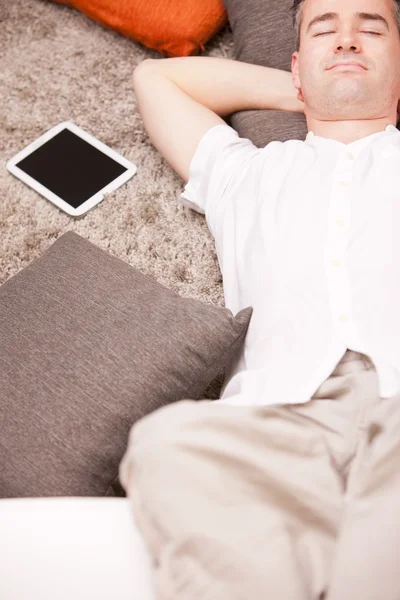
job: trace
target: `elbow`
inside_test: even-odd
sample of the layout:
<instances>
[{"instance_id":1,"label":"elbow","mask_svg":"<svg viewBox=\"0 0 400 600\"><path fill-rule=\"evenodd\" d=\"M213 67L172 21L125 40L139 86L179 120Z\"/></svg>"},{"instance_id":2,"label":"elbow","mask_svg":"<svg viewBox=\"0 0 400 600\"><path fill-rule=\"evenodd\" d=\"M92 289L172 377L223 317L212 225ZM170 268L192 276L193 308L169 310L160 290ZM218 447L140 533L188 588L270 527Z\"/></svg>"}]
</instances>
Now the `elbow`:
<instances>
[{"instance_id":1,"label":"elbow","mask_svg":"<svg viewBox=\"0 0 400 600\"><path fill-rule=\"evenodd\" d=\"M133 74L139 73L150 70L154 70L155 67L160 64L160 60L151 58L146 58L137 65L134 70Z\"/></svg>"},{"instance_id":2,"label":"elbow","mask_svg":"<svg viewBox=\"0 0 400 600\"><path fill-rule=\"evenodd\" d=\"M133 74L134 81L138 77L145 73L149 73L149 72L167 75L170 70L169 64L176 64L173 62L179 59L175 58L159 58L161 59L146 58L135 67Z\"/></svg>"},{"instance_id":3,"label":"elbow","mask_svg":"<svg viewBox=\"0 0 400 600\"><path fill-rule=\"evenodd\" d=\"M142 76L143 72L148 71L152 62L155 62L154 59L150 59L148 58L139 63L135 68L133 72L133 82L134 86L138 78Z\"/></svg>"}]
</instances>

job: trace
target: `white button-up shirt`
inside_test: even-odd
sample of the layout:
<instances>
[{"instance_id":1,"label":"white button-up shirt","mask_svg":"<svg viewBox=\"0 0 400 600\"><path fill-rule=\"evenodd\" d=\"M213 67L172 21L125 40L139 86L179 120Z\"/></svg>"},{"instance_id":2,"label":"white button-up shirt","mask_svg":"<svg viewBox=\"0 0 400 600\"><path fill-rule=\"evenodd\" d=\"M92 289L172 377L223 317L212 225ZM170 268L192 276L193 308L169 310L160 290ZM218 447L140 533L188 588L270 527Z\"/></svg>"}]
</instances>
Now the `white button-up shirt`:
<instances>
[{"instance_id":1,"label":"white button-up shirt","mask_svg":"<svg viewBox=\"0 0 400 600\"><path fill-rule=\"evenodd\" d=\"M305 140L274 141L259 149L229 126L222 123L208 130L199 143L190 165L190 177L180 197L182 203L204 214L215 244L223 279L225 304L234 314L246 307L253 306L253 314L243 348L228 367L220 402L235 404L259 404L306 403L329 376L348 348L369 355L377 370L380 397L388 397L400 393L400 130L389 124L385 130L348 144L308 133Z\"/></svg>"}]
</instances>

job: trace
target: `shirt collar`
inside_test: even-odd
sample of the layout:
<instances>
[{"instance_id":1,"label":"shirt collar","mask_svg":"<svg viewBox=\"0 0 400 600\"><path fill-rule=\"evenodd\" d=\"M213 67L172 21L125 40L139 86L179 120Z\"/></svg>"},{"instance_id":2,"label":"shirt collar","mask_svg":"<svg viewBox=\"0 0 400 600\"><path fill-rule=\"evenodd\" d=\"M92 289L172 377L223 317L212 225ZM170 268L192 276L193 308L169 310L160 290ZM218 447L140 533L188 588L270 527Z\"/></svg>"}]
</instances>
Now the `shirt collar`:
<instances>
[{"instance_id":1,"label":"shirt collar","mask_svg":"<svg viewBox=\"0 0 400 600\"><path fill-rule=\"evenodd\" d=\"M338 144L349 149L353 152L358 152L362 150L369 142L376 138L381 137L389 133L393 133L395 132L400 135L400 131L396 127L391 124L386 126L385 131L376 132L365 137L355 141L348 144L329 138L325 138L320 136L316 136L312 131L309 131L304 141L309 145L315 146L326 143L334 144Z\"/></svg>"}]
</instances>

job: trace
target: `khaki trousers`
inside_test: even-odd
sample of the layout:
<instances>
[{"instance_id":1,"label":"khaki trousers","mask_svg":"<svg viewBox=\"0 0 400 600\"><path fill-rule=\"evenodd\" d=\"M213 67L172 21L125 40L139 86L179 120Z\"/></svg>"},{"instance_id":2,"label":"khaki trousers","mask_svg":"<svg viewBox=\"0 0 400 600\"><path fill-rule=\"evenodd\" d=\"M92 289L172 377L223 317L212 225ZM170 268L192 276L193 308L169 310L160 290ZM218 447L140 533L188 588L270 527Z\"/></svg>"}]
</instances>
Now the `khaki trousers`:
<instances>
[{"instance_id":1,"label":"khaki trousers","mask_svg":"<svg viewBox=\"0 0 400 600\"><path fill-rule=\"evenodd\" d=\"M152 555L157 599L168 600L400 600L400 396L384 399L379 397L377 374L372 361L364 354L348 351L308 404L267 407L223 405L209 400L184 400L159 409L138 421L132 428L127 449L120 467L120 477L131 503L138 526Z\"/></svg>"}]
</instances>

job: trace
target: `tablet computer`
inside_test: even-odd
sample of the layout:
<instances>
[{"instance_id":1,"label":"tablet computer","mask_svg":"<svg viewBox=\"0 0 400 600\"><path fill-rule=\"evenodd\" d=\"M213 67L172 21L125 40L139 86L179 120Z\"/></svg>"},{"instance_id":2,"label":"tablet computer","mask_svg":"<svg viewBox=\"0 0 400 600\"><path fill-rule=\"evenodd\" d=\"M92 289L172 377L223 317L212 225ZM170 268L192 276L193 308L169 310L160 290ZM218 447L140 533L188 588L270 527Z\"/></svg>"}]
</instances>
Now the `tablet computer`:
<instances>
[{"instance_id":1,"label":"tablet computer","mask_svg":"<svg viewBox=\"0 0 400 600\"><path fill-rule=\"evenodd\" d=\"M71 216L81 216L102 201L105 195L111 193L130 179L137 171L136 165L70 121L66 121L57 125L30 144L7 162L7 169L13 174Z\"/></svg>"}]
</instances>

